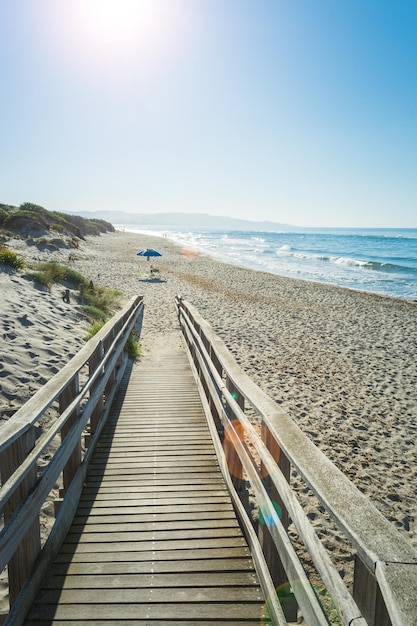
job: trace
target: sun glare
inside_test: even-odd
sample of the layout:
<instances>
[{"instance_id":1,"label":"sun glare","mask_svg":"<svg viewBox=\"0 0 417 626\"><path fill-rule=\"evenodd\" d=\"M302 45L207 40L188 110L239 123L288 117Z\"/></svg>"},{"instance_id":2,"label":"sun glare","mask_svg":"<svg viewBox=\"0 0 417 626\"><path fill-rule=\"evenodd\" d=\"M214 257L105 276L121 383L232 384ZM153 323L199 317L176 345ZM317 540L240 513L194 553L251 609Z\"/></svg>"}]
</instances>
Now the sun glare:
<instances>
[{"instance_id":1,"label":"sun glare","mask_svg":"<svg viewBox=\"0 0 417 626\"><path fill-rule=\"evenodd\" d=\"M105 67L108 74L112 68L129 67L133 65L149 70L165 62L181 50L184 44L184 30L190 14L184 10L184 3L180 0L62 0L58 3L50 0L43 0L44 11L43 15L47 32L47 37L56 52L61 53L61 58L66 60L73 69L87 72L92 69L95 73Z\"/></svg>"},{"instance_id":2,"label":"sun glare","mask_svg":"<svg viewBox=\"0 0 417 626\"><path fill-rule=\"evenodd\" d=\"M148 41L157 35L163 21L163 16L161 12L162 6L160 2L153 0L79 0L73 4L79 28L91 39L92 43L108 46L121 46L134 42L139 43L144 40Z\"/></svg>"}]
</instances>

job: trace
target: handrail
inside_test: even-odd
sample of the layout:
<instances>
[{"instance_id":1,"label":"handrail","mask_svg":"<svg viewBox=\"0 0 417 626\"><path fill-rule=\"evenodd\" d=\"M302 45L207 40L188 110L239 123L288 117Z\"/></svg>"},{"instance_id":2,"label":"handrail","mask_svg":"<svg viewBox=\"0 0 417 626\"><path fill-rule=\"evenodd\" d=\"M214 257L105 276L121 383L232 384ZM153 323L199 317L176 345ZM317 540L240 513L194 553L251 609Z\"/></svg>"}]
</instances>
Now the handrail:
<instances>
[{"instance_id":1,"label":"handrail","mask_svg":"<svg viewBox=\"0 0 417 626\"><path fill-rule=\"evenodd\" d=\"M342 623L358 626L413 626L417 618L417 551L325 455L311 441L301 430L238 366L224 344L192 305L177 295L176 304L180 323L205 403L222 436L233 481L245 502L245 488L249 482L265 524L259 524L259 535L276 586L290 582L297 603L307 624L321 623L323 612L309 596L305 588L311 587L304 574L300 575L298 560L287 533L288 522L290 517L308 552L317 572L337 606ZM349 540L356 554L353 595L349 592L310 523L289 484L291 466L297 469L305 482ZM262 441L245 413L245 404L250 405L262 422ZM256 450L260 462L253 457L250 447ZM282 510L282 516L277 514L277 502ZM295 585L296 579L305 582Z\"/></svg>"},{"instance_id":2,"label":"handrail","mask_svg":"<svg viewBox=\"0 0 417 626\"><path fill-rule=\"evenodd\" d=\"M84 480L88 463L108 414L112 400L125 370L127 358L124 348L130 334L136 327L139 314L143 313L143 296L136 296L129 301L76 355L0 428L0 509L3 513L4 524L0 534L0 571L8 564L10 612L4 624L21 624L44 575L67 531L74 515ZM41 545L40 528L41 509L61 475L63 479L60 497L55 499L56 519L44 545ZM47 410L57 408L59 417L44 430L42 420ZM40 462L47 450L51 457L42 468ZM59 434L60 444L55 443Z\"/></svg>"}]
</instances>

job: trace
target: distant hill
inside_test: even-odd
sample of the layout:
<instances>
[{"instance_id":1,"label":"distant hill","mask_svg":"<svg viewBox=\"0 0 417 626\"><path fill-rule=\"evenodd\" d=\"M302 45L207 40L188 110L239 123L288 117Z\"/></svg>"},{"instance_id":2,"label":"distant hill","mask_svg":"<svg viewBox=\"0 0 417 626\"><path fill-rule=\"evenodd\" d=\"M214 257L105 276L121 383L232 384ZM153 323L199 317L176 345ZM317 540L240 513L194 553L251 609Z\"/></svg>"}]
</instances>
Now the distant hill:
<instances>
[{"instance_id":1,"label":"distant hill","mask_svg":"<svg viewBox=\"0 0 417 626\"><path fill-rule=\"evenodd\" d=\"M203 213L195 213L191 214L183 213L157 213L153 214L135 213L130 213L122 211L96 211L90 212L80 211L78 214L90 219L95 218L100 218L115 224L135 225L144 227L155 226L166 228L207 229L216 230L246 230L273 231L285 229L286 230L294 228L291 225L269 221L254 221L222 216L215 216Z\"/></svg>"}]
</instances>

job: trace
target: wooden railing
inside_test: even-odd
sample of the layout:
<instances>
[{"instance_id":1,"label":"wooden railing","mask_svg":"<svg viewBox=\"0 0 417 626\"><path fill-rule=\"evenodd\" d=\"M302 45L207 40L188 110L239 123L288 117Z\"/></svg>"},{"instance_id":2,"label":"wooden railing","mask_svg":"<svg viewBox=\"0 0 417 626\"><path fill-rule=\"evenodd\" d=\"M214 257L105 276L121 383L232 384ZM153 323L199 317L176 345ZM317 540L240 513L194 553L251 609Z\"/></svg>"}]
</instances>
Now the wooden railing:
<instances>
[{"instance_id":1,"label":"wooden railing","mask_svg":"<svg viewBox=\"0 0 417 626\"><path fill-rule=\"evenodd\" d=\"M77 506L90 458L107 416L113 398L124 372L128 357L124 349L131 332L136 330L139 315L143 310L143 297L135 297L96 334L65 367L44 385L0 430L0 507L3 525L0 535L0 573L7 565L10 611L4 623L15 626L21 624L41 581L67 533ZM42 509L50 499L57 483L61 486L58 497L54 500L56 519L45 542L41 533ZM47 413L55 411L57 417L47 420Z\"/></svg>"},{"instance_id":2,"label":"wooden railing","mask_svg":"<svg viewBox=\"0 0 417 626\"><path fill-rule=\"evenodd\" d=\"M279 624L294 620L299 609L307 625L340 624L359 626L415 626L417 622L417 551L327 457L314 445L289 416L278 408L277 404L255 385L236 363L224 344L192 305L177 296L176 303L180 323L215 440L219 441L218 454L227 480L233 484L237 508L246 531L265 593L270 594L271 584L265 571L266 565L277 593L272 592L280 601L280 608L269 597L273 622ZM347 539L355 556L353 593L348 590L290 486L290 472L296 470ZM295 526L315 569L314 576L307 577L288 531L290 521ZM259 520L257 528L248 517L248 486L256 501ZM329 603L335 605L338 616L329 618ZM317 578L323 585L321 592L317 593ZM254 424L257 420L260 425L261 437Z\"/></svg>"}]
</instances>

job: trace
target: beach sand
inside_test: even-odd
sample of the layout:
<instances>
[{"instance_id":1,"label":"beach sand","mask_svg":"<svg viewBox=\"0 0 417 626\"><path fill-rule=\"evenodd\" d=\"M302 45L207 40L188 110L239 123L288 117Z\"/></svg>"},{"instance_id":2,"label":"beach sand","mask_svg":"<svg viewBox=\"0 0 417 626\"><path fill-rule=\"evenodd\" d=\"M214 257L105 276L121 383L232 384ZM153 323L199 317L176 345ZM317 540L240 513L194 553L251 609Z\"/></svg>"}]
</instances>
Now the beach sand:
<instances>
[{"instance_id":1,"label":"beach sand","mask_svg":"<svg viewBox=\"0 0 417 626\"><path fill-rule=\"evenodd\" d=\"M160 238L137 234L119 232L89 239L74 251L41 252L19 240L10 241L8 246L30 261L51 259L70 264L96 284L123 291L125 299L137 294L145 296L145 312L141 340L143 355L154 342L177 340L178 334L174 297L179 294L192 303L214 328L244 370L299 426L310 439L334 462L412 544L417 547L416 502L417 466L416 443L417 421L417 304L340 288L286 278L227 264ZM0 414L5 420L50 376L77 351L84 341L86 323L73 296L69 305L62 302L62 288L55 287L51 293L37 289L17 272L0 273L1 298L0 303L1 335L0 352ZM350 578L352 556L339 533L329 521L324 523L317 502L307 495L299 477L293 473L292 484L317 527L322 541L335 555L341 573ZM164 256L147 261L135 254L144 247L155 247ZM151 264L160 270L159 279L150 278Z\"/></svg>"}]
</instances>

